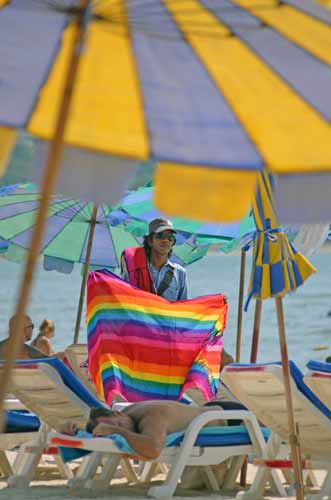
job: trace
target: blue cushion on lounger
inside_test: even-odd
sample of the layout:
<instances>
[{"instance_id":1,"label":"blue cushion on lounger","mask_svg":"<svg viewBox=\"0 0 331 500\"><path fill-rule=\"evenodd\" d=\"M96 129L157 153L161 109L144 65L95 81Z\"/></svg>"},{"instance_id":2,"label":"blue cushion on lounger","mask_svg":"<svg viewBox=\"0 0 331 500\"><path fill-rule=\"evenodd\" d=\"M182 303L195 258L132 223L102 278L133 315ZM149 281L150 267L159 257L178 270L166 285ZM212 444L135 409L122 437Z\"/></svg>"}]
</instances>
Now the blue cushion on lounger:
<instances>
[{"instance_id":1,"label":"blue cushion on lounger","mask_svg":"<svg viewBox=\"0 0 331 500\"><path fill-rule=\"evenodd\" d=\"M40 424L39 418L35 415L24 410L9 410L5 412L5 432L8 433L31 432L38 431Z\"/></svg>"},{"instance_id":2,"label":"blue cushion on lounger","mask_svg":"<svg viewBox=\"0 0 331 500\"><path fill-rule=\"evenodd\" d=\"M245 445L252 444L249 435L245 426L236 426L228 427L210 427L202 429L196 439L195 446L204 446L213 447L222 446ZM64 462L68 462L86 455L91 452L80 448L59 447L60 454ZM111 439L115 444L123 453L136 454L124 437L116 434L113 434L105 437ZM166 447L179 446L183 440L184 432L176 432L167 436ZM84 431L79 431L75 436L79 438L95 439L92 435ZM264 439L267 440L270 434L269 428L261 428Z\"/></svg>"},{"instance_id":3,"label":"blue cushion on lounger","mask_svg":"<svg viewBox=\"0 0 331 500\"><path fill-rule=\"evenodd\" d=\"M83 401L90 407L108 407L99 400L87 389L67 366L59 359L55 357L51 357L47 358L43 358L30 360L17 360L15 365L33 365L41 363L48 364L55 368L62 378L63 382L67 386Z\"/></svg>"},{"instance_id":4,"label":"blue cushion on lounger","mask_svg":"<svg viewBox=\"0 0 331 500\"><path fill-rule=\"evenodd\" d=\"M330 419L331 417L331 412L318 398L304 382L304 376L301 371L293 361L289 361L290 371L299 391L303 393L311 403L315 405L322 413ZM281 362L270 362L268 363L245 364L237 363L232 363L231 366L245 367L260 366L281 365Z\"/></svg>"},{"instance_id":5,"label":"blue cushion on lounger","mask_svg":"<svg viewBox=\"0 0 331 500\"><path fill-rule=\"evenodd\" d=\"M329 363L321 361L314 360L310 360L307 365L307 368L313 371L319 371L324 372L331 373L331 363Z\"/></svg>"}]
</instances>

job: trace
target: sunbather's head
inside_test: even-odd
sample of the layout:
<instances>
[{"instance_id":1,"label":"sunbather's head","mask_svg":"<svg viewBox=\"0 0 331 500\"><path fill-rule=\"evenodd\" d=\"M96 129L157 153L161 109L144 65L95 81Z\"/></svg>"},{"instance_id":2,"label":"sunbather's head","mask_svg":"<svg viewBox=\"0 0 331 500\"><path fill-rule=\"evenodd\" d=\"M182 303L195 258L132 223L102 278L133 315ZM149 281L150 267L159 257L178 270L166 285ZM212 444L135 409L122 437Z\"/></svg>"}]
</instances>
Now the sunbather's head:
<instances>
[{"instance_id":1,"label":"sunbather's head","mask_svg":"<svg viewBox=\"0 0 331 500\"><path fill-rule=\"evenodd\" d=\"M101 423L105 423L111 426L120 427L133 431L135 431L135 424L133 420L130 416L125 413L115 410L114 411L106 408L92 408L90 411L90 415L86 427L86 431L92 433L94 429L97 425Z\"/></svg>"},{"instance_id":2,"label":"sunbather's head","mask_svg":"<svg viewBox=\"0 0 331 500\"><path fill-rule=\"evenodd\" d=\"M34 325L31 319L28 315L25 315L24 318L23 322L22 337L23 342L27 342L31 340L33 331ZM14 330L16 321L17 319L17 315L15 315L10 318L9 323L9 331L10 335L13 330Z\"/></svg>"},{"instance_id":3,"label":"sunbather's head","mask_svg":"<svg viewBox=\"0 0 331 500\"><path fill-rule=\"evenodd\" d=\"M39 335L41 336L45 336L49 338L52 338L54 335L55 329L55 325L53 321L45 318L41 323L39 327Z\"/></svg>"}]
</instances>

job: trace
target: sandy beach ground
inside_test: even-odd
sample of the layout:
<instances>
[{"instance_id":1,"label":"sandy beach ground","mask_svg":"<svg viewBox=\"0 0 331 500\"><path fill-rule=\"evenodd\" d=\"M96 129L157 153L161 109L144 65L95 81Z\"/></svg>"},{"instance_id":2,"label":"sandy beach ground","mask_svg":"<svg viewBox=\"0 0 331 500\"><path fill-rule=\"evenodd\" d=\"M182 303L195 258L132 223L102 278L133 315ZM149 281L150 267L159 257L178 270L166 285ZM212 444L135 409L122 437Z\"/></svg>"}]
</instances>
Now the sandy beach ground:
<instances>
[{"instance_id":1,"label":"sandy beach ground","mask_svg":"<svg viewBox=\"0 0 331 500\"><path fill-rule=\"evenodd\" d=\"M38 468L38 475L28 489L24 489L8 488L4 480L0 479L0 500L58 500L74 498L92 498L95 500L103 500L111 496L112 500L140 500L147 497L147 492L150 485L142 484L128 485L126 480L120 479L114 480L111 487L107 491L101 492L88 491L80 489L74 490L66 487L66 480L60 478L56 468L52 466L46 465ZM218 492L188 490L184 490L178 487L175 494L175 499L190 500L194 499L199 500L234 500L238 491L242 491L238 484L238 490L229 492ZM248 487L252 481L256 471L256 467L249 464L247 477L248 483ZM269 500L277 498L286 500L295 499L295 496L287 497L275 497L270 491L270 496L267 492L264 500ZM320 485L324 477L324 472L318 470L315 474ZM162 475L158 475L155 480L159 481L163 479ZM308 490L313 493L314 489Z\"/></svg>"}]
</instances>

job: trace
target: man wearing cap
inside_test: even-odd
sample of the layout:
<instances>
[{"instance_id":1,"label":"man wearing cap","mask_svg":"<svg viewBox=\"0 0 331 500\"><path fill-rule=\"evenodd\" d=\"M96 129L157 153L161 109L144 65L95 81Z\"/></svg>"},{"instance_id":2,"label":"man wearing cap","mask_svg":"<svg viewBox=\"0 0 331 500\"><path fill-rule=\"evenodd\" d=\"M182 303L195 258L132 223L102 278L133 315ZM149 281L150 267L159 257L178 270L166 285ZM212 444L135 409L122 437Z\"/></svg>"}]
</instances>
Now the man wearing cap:
<instances>
[{"instance_id":1,"label":"man wearing cap","mask_svg":"<svg viewBox=\"0 0 331 500\"><path fill-rule=\"evenodd\" d=\"M122 274L124 279L133 285L146 291L159 295L170 301L184 300L187 299L187 279L185 269L180 265L169 260L172 249L176 241L176 233L170 220L158 218L150 222L149 227L149 234L144 237L144 243L142 247L129 248L123 251L121 260Z\"/></svg>"}]
</instances>

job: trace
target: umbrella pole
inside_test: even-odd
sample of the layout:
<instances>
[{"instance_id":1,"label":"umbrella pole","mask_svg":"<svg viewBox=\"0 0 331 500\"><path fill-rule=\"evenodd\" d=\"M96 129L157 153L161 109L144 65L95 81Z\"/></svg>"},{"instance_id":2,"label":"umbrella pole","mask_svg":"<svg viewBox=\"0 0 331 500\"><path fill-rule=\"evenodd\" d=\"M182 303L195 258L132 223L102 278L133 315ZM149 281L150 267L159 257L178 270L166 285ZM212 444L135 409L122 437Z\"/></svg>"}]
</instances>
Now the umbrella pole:
<instances>
[{"instance_id":1,"label":"umbrella pole","mask_svg":"<svg viewBox=\"0 0 331 500\"><path fill-rule=\"evenodd\" d=\"M90 223L90 227L86 255L81 286L78 308L77 312L75 328L73 344L77 344L78 340L81 322L82 313L83 309L83 303L85 295L85 291L87 280L92 248L96 221L98 206L96 203L94 206Z\"/></svg>"},{"instance_id":2,"label":"umbrella pole","mask_svg":"<svg viewBox=\"0 0 331 500\"><path fill-rule=\"evenodd\" d=\"M250 363L255 363L257 359L258 344L259 340L260 330L261 319L262 307L262 300L260 299L256 299L255 312L254 318L253 333L252 344L251 348Z\"/></svg>"},{"instance_id":3,"label":"umbrella pole","mask_svg":"<svg viewBox=\"0 0 331 500\"><path fill-rule=\"evenodd\" d=\"M84 17L90 0L81 0L79 12L74 22L75 30L74 39L72 43L64 89L59 108L54 136L51 143L42 181L40 201L32 236L30 247L25 267L15 311L16 320L13 331L8 340L3 371L0 381L0 432L2 432L4 424L4 398L8 389L11 370L13 366L23 342L21 338L25 314L29 298L35 268L44 232L49 203L52 194L57 180L60 164L65 127L69 113L69 109L75 80L82 50L81 50L84 37L85 29Z\"/></svg>"},{"instance_id":4,"label":"umbrella pole","mask_svg":"<svg viewBox=\"0 0 331 500\"><path fill-rule=\"evenodd\" d=\"M262 300L256 298L253 332L252 344L251 348L250 361L251 363L255 363L257 359L257 354L259 338L262 308ZM247 472L247 458L246 458L241 470L240 481L240 486L246 486Z\"/></svg>"},{"instance_id":5,"label":"umbrella pole","mask_svg":"<svg viewBox=\"0 0 331 500\"><path fill-rule=\"evenodd\" d=\"M245 271L246 257L246 253L242 247L241 252L240 275L239 288L238 305L237 328L236 351L236 362L240 362L241 354L242 332L243 305L244 286L245 280ZM240 476L240 486L246 486L247 470L247 457L246 457L241 469Z\"/></svg>"},{"instance_id":6,"label":"umbrella pole","mask_svg":"<svg viewBox=\"0 0 331 500\"><path fill-rule=\"evenodd\" d=\"M241 253L240 276L239 289L238 304L237 327L236 350L236 362L240 362L241 353L242 331L243 304L244 287L245 279L245 270L246 252L241 248Z\"/></svg>"},{"instance_id":7,"label":"umbrella pole","mask_svg":"<svg viewBox=\"0 0 331 500\"><path fill-rule=\"evenodd\" d=\"M281 354L283 374L285 389L286 404L288 416L289 438L293 463L295 483L296 495L297 500L304 500L304 490L302 473L301 462L300 444L295 422L290 380L290 373L288 355L285 326L282 299L281 297L275 297L276 304L279 339Z\"/></svg>"}]
</instances>

